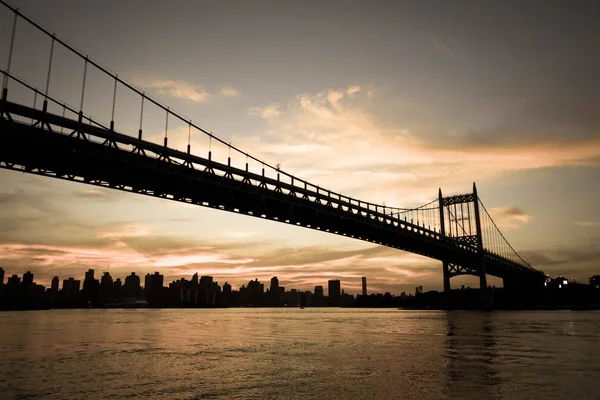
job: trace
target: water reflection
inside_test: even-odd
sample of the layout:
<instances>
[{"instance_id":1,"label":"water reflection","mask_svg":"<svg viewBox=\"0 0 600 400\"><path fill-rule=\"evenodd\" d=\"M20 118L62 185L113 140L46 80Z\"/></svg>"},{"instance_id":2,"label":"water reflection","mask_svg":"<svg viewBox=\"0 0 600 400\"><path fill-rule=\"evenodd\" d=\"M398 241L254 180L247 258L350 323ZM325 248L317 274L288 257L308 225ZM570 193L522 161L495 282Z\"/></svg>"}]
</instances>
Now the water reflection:
<instances>
[{"instance_id":1,"label":"water reflection","mask_svg":"<svg viewBox=\"0 0 600 400\"><path fill-rule=\"evenodd\" d=\"M446 315L447 339L446 338L447 378L444 394L449 398L491 399L500 398L499 387L502 381L495 368L497 353L494 322L492 313L448 311Z\"/></svg>"}]
</instances>

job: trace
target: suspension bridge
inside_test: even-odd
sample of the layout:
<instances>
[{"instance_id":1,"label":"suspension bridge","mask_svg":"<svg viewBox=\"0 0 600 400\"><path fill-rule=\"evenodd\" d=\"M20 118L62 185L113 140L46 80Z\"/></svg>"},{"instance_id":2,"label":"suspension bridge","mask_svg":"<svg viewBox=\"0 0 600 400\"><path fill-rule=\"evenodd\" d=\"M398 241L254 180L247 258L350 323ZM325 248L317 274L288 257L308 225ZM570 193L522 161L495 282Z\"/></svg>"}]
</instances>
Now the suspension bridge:
<instances>
[{"instance_id":1,"label":"suspension bridge","mask_svg":"<svg viewBox=\"0 0 600 400\"><path fill-rule=\"evenodd\" d=\"M505 288L524 289L542 284L545 276L525 261L506 239L479 198L475 184L470 193L445 197L440 189L436 198L429 203L415 208L401 208L364 201L318 186L284 171L280 167L259 159L228 143L159 102L25 16L18 10L1 0L4 21L10 21L10 31L1 38L6 43L7 63L3 70L2 97L0 101L0 168L88 184L202 206L332 233L410 252L442 261L444 291L451 291L450 278L459 275L478 275L481 288L487 288L486 274L502 278ZM20 46L31 53L32 35L39 35L35 45L47 44L47 58L36 55L36 63L25 62L19 71L15 60ZM187 128L188 147L181 149L169 145L169 124ZM156 124L163 117L164 126L162 144L144 139L145 124ZM60 63L59 53L68 58L69 67L80 66L80 72L57 78L53 67ZM76 86L79 106L70 105L54 93ZM192 151L191 137L206 136L208 148L203 155ZM93 118L90 111L106 114L105 118ZM97 91L108 92L109 96L98 96ZM26 38L18 40L22 29ZM52 86L54 80L59 80L61 84ZM137 109L140 114L134 115L131 109Z\"/></svg>"}]
</instances>

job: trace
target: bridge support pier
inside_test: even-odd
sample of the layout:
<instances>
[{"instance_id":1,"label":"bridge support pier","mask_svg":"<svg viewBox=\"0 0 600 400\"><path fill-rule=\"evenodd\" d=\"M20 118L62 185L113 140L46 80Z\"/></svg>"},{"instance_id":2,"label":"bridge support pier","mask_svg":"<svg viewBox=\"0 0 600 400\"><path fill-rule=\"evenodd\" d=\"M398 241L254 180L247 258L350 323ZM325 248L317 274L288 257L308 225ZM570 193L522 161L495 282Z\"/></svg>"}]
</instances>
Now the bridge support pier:
<instances>
[{"instance_id":1,"label":"bridge support pier","mask_svg":"<svg viewBox=\"0 0 600 400\"><path fill-rule=\"evenodd\" d=\"M447 293L451 291L450 280L449 262L445 261L443 261L443 271L444 291Z\"/></svg>"},{"instance_id":2,"label":"bridge support pier","mask_svg":"<svg viewBox=\"0 0 600 400\"><path fill-rule=\"evenodd\" d=\"M483 289L487 289L488 285L487 284L486 270L485 266L485 262L482 256L481 265L479 271L480 285L480 289L485 290Z\"/></svg>"}]
</instances>

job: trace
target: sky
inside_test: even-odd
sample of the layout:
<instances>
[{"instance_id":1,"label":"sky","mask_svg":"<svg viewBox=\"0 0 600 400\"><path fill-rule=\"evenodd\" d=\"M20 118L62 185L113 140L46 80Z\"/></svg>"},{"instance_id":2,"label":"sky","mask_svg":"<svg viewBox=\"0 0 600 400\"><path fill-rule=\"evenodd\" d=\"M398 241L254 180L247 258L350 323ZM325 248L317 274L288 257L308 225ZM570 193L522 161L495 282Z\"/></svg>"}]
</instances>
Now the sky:
<instances>
[{"instance_id":1,"label":"sky","mask_svg":"<svg viewBox=\"0 0 600 400\"><path fill-rule=\"evenodd\" d=\"M445 195L469 192L476 181L480 197L514 248L538 270L583 281L600 271L600 23L600 3L593 1L416 1L139 1L11 0L23 13L128 82L220 138L284 170L326 188L365 200L401 207L413 207L434 200L440 187ZM0 170L0 263L7 275L33 271L38 283L47 284L53 276L82 278L86 269L107 270L115 277L159 271L167 282L199 272L237 287L255 278L265 282L276 275L283 287L310 290L338 278L348 293L359 293L362 275L367 277L370 292L412 292L418 284L431 291L443 288L441 262L353 239L205 208L9 171ZM19 22L11 71L40 89L45 87L51 42ZM49 94L78 108L84 65L59 46L54 51ZM110 122L113 83L92 70L87 75L84 111L98 121ZM114 128L135 137L139 127L140 99L118 87ZM165 128L164 113L147 105L144 111L144 138L161 144ZM0 6L0 66L6 69L12 16ZM188 140L188 125L170 120L169 145L184 150ZM208 138L194 130L191 141L192 153L207 156ZM213 159L225 162L228 151L212 143ZM455 277L451 285L477 285L477 277ZM32 103L32 95L20 94L13 84L8 95ZM502 285L499 279L489 279L490 284ZM233 154L234 163L245 160Z\"/></svg>"}]
</instances>

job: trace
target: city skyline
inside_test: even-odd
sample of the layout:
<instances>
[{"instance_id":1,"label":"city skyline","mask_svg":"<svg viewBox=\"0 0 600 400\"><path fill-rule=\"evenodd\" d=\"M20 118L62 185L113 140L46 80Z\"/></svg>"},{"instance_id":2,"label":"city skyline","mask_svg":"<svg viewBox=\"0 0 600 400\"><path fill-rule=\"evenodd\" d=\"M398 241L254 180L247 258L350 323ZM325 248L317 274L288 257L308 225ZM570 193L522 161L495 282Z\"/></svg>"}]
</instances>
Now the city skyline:
<instances>
[{"instance_id":1,"label":"city skyline","mask_svg":"<svg viewBox=\"0 0 600 400\"><path fill-rule=\"evenodd\" d=\"M118 280L124 283L128 277L138 277L140 288L144 289L148 284L147 280L142 281L141 279L151 276L160 275L167 288L170 280L164 280L164 275L159 271L149 272L143 275L133 271L126 275L118 276L113 276L108 269L98 271L91 269L84 271L82 275L78 277L74 276L63 277L57 276L52 277L50 283L46 285L34 280L35 274L28 270L21 273L8 274L4 268L0 266L0 285L7 283L9 278L19 277L24 282L27 275L30 282L43 286L47 289L55 287L62 290L64 282L74 280L81 283L88 279L101 281L102 277L107 276L112 279L111 283ZM284 281L280 281L276 275L272 277L261 279L257 278L251 279L238 287L238 289L248 285L248 282L257 282L263 284L269 281L271 282L269 287L264 286L266 291L280 288L289 291L314 291L315 288L320 287L321 291L325 287L324 283L328 283L327 296L330 296L331 284L332 282L336 285L334 291L339 297L339 293L354 294L344 289L344 286L340 280L332 277L311 288L305 288L289 287ZM200 275L197 272L189 276L181 276L177 279L172 280L170 283L183 282L194 282L198 283L198 279L203 278L209 278L218 284L220 279L207 275ZM366 283L366 277L361 277L361 291L356 292L356 295L369 295ZM226 280L223 284L232 286ZM399 295L403 292L399 292L390 294ZM95 276L96 272L100 272L100 276ZM376 293L371 290L370 293Z\"/></svg>"},{"instance_id":2,"label":"city skyline","mask_svg":"<svg viewBox=\"0 0 600 400\"><path fill-rule=\"evenodd\" d=\"M55 8L38 1L13 1L21 10L158 98L190 115L221 137L273 163L282 162L284 169L324 186L366 200L408 207L434 199L439 186L448 194L466 192L473 180L511 242L536 267L551 275L590 276L596 274L600 217L596 208L599 147L593 68L595 39L585 22L585 7L571 9L558 3L539 11L541 20L558 25L564 12L581 13L584 23L566 25L561 36L541 25L535 34L526 30L532 16L516 18L509 4L493 10L473 6L471 17L458 16L453 8L436 11L402 3L387 6L421 21L404 25L383 18L386 9L370 10L355 2L340 9L296 10L298 6L274 7L268 21L261 20L260 9L274 4L262 3L246 18L214 3L200 11L189 2L176 9L163 10L159 3L118 6L110 2L101 8L65 1ZM72 275L90 268L100 270L109 263L115 271L165 269L164 276L180 276L196 270L204 275L228 276L235 285L253 276L277 276L299 288L313 286L327 275L352 283L353 292L360 292L360 277L374 275L369 285L382 293L396 287L442 287L440 262L350 239L216 211L0 170L1 198L0 264L9 272L30 269L46 283L53 275ZM175 126L169 140L174 147L185 143L185 128ZM305 29L293 15L300 10L313 22L313 31ZM223 26L210 25L210 16L226 14ZM509 19L512 36L495 39ZM28 65L31 55L16 54L15 65ZM201 15L207 25L198 24L185 15ZM153 139L160 139L160 129L147 129ZM213 41L196 40L213 33L220 38ZM366 30L352 24L361 15ZM115 26L115 31L99 33L105 25ZM66 9L72 23L61 24ZM198 137L193 148L207 147ZM552 49L552 54L539 50L541 44ZM443 12L449 17L443 24L438 21ZM549 59L562 61L547 67ZM244 63L232 63L242 55ZM481 43L466 38L482 37ZM161 51L170 56L156 58Z\"/></svg>"}]
</instances>

